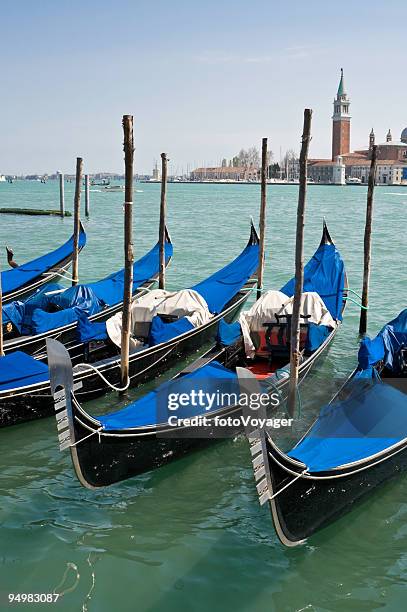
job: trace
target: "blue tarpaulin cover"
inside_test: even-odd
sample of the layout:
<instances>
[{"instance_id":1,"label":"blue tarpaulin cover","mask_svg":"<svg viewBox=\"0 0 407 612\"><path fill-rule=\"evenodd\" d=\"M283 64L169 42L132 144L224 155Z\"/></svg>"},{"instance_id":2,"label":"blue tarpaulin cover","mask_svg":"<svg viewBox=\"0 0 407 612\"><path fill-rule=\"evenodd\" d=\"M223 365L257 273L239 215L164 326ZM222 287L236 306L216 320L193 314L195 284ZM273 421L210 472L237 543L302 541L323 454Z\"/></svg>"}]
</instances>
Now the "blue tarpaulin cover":
<instances>
[{"instance_id":1,"label":"blue tarpaulin cover","mask_svg":"<svg viewBox=\"0 0 407 612\"><path fill-rule=\"evenodd\" d=\"M121 302L123 297L124 277L124 268L118 272L114 273L102 280L94 283L87 284L102 303L110 306ZM159 269L159 246L158 242L146 255L134 263L133 268L133 293L143 283L156 275ZM165 242L165 248L166 264L173 253L173 247L172 243Z\"/></svg>"},{"instance_id":2,"label":"blue tarpaulin cover","mask_svg":"<svg viewBox=\"0 0 407 612\"><path fill-rule=\"evenodd\" d=\"M90 316L99 312L103 309L103 305L90 286L86 285L78 285L69 288L62 292L52 295L47 303L53 306L59 310L70 308L77 306L78 307L89 316Z\"/></svg>"},{"instance_id":3,"label":"blue tarpaulin cover","mask_svg":"<svg viewBox=\"0 0 407 612\"><path fill-rule=\"evenodd\" d=\"M323 408L318 419L304 438L288 455L302 462L313 472L320 472L369 457L395 444L407 436L407 395L395 388L379 381L353 381L354 391L349 399L336 402Z\"/></svg>"},{"instance_id":4,"label":"blue tarpaulin cover","mask_svg":"<svg viewBox=\"0 0 407 612\"><path fill-rule=\"evenodd\" d=\"M316 472L328 470L355 461L367 458L386 449L407 437L407 394L382 381L373 365L382 360L397 377L399 364L395 358L401 346L407 344L407 308L393 320L383 327L375 339L364 338L359 349L359 369L349 383L350 396L344 400L338 400L323 408L317 420L305 437L288 455L305 463L310 471Z\"/></svg>"},{"instance_id":5,"label":"blue tarpaulin cover","mask_svg":"<svg viewBox=\"0 0 407 612\"><path fill-rule=\"evenodd\" d=\"M0 391L22 387L40 382L49 380L49 375L48 366L28 355L19 351L0 357Z\"/></svg>"},{"instance_id":6,"label":"blue tarpaulin cover","mask_svg":"<svg viewBox=\"0 0 407 612\"><path fill-rule=\"evenodd\" d=\"M80 307L73 307L71 308L67 308L63 310L50 313L38 308L33 311L30 323L30 334L41 334L75 322L82 311Z\"/></svg>"},{"instance_id":7,"label":"blue tarpaulin cover","mask_svg":"<svg viewBox=\"0 0 407 612\"><path fill-rule=\"evenodd\" d=\"M402 346L407 346L407 309L405 309L394 319L384 326L377 336L372 340L367 337L362 340L360 345L358 357L360 371L368 370L372 371L371 366L383 360L384 365L390 369L394 369L397 374L397 364L394 359Z\"/></svg>"},{"instance_id":8,"label":"blue tarpaulin cover","mask_svg":"<svg viewBox=\"0 0 407 612\"><path fill-rule=\"evenodd\" d=\"M150 328L149 340L148 341L149 345L153 346L163 342L166 342L194 328L193 324L189 321L187 317L183 317L175 321L166 323L157 315L153 317Z\"/></svg>"},{"instance_id":9,"label":"blue tarpaulin cover","mask_svg":"<svg viewBox=\"0 0 407 612\"><path fill-rule=\"evenodd\" d=\"M224 306L242 287L257 269L258 265L259 248L258 244L248 244L238 257L226 266L200 283L190 288L199 293L206 301L210 312L214 314L221 310ZM165 323L157 317L153 317L150 335L150 345L152 346L169 340L193 328L193 325L185 318L175 322ZM83 329L84 339L89 335L93 335L90 326L87 330Z\"/></svg>"},{"instance_id":10,"label":"blue tarpaulin cover","mask_svg":"<svg viewBox=\"0 0 407 612\"><path fill-rule=\"evenodd\" d=\"M316 292L321 297L332 316L336 320L342 320L343 291L344 291L345 274L344 263L334 244L321 244L311 259L306 265L304 269L304 279L303 292ZM295 278L292 278L289 282L279 290L290 297L294 296L295 282Z\"/></svg>"},{"instance_id":11,"label":"blue tarpaulin cover","mask_svg":"<svg viewBox=\"0 0 407 612\"><path fill-rule=\"evenodd\" d=\"M305 344L305 352L314 352L318 348L319 348L332 331L332 328L324 325L318 325L312 322L308 324L307 336Z\"/></svg>"},{"instance_id":12,"label":"blue tarpaulin cover","mask_svg":"<svg viewBox=\"0 0 407 612\"><path fill-rule=\"evenodd\" d=\"M210 312L214 314L221 312L223 308L236 294L256 271L258 267L259 249L259 244L249 244L236 259L226 266L203 281L190 288L199 293L206 301Z\"/></svg>"},{"instance_id":13,"label":"blue tarpaulin cover","mask_svg":"<svg viewBox=\"0 0 407 612\"><path fill-rule=\"evenodd\" d=\"M72 254L73 248L73 236L66 243L57 249L49 253L31 261L21 265L14 269L7 270L1 273L1 280L3 295L5 295L20 288L49 270ZM86 234L81 227L79 239L79 248L85 247L86 242Z\"/></svg>"},{"instance_id":14,"label":"blue tarpaulin cover","mask_svg":"<svg viewBox=\"0 0 407 612\"><path fill-rule=\"evenodd\" d=\"M32 313L37 308L46 309L49 304L50 295L56 291L60 291L65 289L62 285L50 283L40 288L32 295L24 301L15 300L7 304L3 307L3 323L11 322L20 333L23 333L24 326L30 326Z\"/></svg>"},{"instance_id":15,"label":"blue tarpaulin cover","mask_svg":"<svg viewBox=\"0 0 407 612\"><path fill-rule=\"evenodd\" d=\"M51 292L60 286L46 286L24 302L12 302L3 309L4 322L11 321L21 334L31 335L43 333L74 322L78 319L80 313L90 316L103 310L104 306L111 306L120 302L123 296L124 270L117 271L99 282L74 286L58 293ZM142 284L157 274L159 267L159 248L158 243L144 256L133 264L134 273L133 292ZM166 261L172 256L173 248L171 243L166 243Z\"/></svg>"},{"instance_id":16,"label":"blue tarpaulin cover","mask_svg":"<svg viewBox=\"0 0 407 612\"><path fill-rule=\"evenodd\" d=\"M232 323L228 323L223 319L221 319L218 326L218 330L217 339L218 343L224 346L228 346L232 344L241 338L242 338L242 332L240 324L238 321Z\"/></svg>"},{"instance_id":17,"label":"blue tarpaulin cover","mask_svg":"<svg viewBox=\"0 0 407 612\"><path fill-rule=\"evenodd\" d=\"M99 340L103 340L107 339L108 335L107 336L106 322L93 322L89 321L88 317L83 313L79 313L78 316L77 328L76 330L77 336L80 342L87 342Z\"/></svg>"},{"instance_id":18,"label":"blue tarpaulin cover","mask_svg":"<svg viewBox=\"0 0 407 612\"><path fill-rule=\"evenodd\" d=\"M222 366L219 362L213 361L192 373L164 383L155 390L149 393L117 412L96 417L107 431L150 425L154 425L158 423L165 423L171 414L180 418L185 418L209 412L200 406L188 405L173 411L168 410L168 400L169 394L178 394L187 393L193 389L201 389L206 393L216 393L218 389L225 393L239 393L237 374ZM220 407L215 402L212 411Z\"/></svg>"}]
</instances>

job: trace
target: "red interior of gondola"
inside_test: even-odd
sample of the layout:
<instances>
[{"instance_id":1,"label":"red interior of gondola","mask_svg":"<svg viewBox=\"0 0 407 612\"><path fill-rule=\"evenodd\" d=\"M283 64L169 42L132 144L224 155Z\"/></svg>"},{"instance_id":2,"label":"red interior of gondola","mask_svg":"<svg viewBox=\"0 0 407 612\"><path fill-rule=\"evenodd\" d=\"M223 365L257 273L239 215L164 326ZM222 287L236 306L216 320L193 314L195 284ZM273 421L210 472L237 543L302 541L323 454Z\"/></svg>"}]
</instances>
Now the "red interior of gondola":
<instances>
[{"instance_id":1,"label":"red interior of gondola","mask_svg":"<svg viewBox=\"0 0 407 612\"><path fill-rule=\"evenodd\" d=\"M266 330L257 332L255 342L257 346L256 352L254 360L249 363L246 367L259 379L264 379L276 372L276 370L283 368L288 365L289 359L289 346L287 340L287 326L279 324L272 327L270 331L268 341L266 337ZM303 350L306 342L308 331L307 325L300 324L300 350Z\"/></svg>"}]
</instances>

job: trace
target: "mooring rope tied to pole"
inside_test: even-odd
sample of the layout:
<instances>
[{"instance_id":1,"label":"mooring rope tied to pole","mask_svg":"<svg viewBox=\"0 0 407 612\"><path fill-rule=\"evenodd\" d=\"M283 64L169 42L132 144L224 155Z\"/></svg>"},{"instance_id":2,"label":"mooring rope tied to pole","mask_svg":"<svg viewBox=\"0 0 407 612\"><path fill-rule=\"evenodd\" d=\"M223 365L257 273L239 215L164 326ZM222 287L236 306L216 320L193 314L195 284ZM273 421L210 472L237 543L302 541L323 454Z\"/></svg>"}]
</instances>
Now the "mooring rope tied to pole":
<instances>
[{"instance_id":1,"label":"mooring rope tied to pole","mask_svg":"<svg viewBox=\"0 0 407 612\"><path fill-rule=\"evenodd\" d=\"M122 391L126 391L129 387L132 378L128 376L127 380L127 384L123 389L116 387L106 379L98 369L92 365L87 363L80 363L73 366L73 370L81 368L87 368L96 372L102 379L112 390L120 392ZM151 364L139 372L137 372L137 376L140 376L153 367L158 363L164 359L172 352L173 348L171 348L155 362ZM120 364L117 366L120 367Z\"/></svg>"}]
</instances>

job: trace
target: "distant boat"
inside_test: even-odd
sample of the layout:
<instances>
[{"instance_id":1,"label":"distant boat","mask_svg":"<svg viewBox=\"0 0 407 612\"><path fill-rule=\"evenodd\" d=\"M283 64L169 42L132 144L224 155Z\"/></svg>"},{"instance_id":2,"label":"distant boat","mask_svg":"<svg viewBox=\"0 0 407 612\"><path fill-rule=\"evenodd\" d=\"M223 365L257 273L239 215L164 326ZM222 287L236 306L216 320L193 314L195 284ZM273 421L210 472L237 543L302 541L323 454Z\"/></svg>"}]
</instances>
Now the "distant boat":
<instances>
[{"instance_id":1,"label":"distant boat","mask_svg":"<svg viewBox=\"0 0 407 612\"><path fill-rule=\"evenodd\" d=\"M0 175L0 182L6 182L6 177L4 175Z\"/></svg>"},{"instance_id":2,"label":"distant boat","mask_svg":"<svg viewBox=\"0 0 407 612\"><path fill-rule=\"evenodd\" d=\"M103 187L102 191L121 192L125 189L123 185L108 185Z\"/></svg>"},{"instance_id":3,"label":"distant boat","mask_svg":"<svg viewBox=\"0 0 407 612\"><path fill-rule=\"evenodd\" d=\"M358 185L362 184L362 180L360 178L354 177L350 177L346 179L346 184L349 185Z\"/></svg>"},{"instance_id":4,"label":"distant boat","mask_svg":"<svg viewBox=\"0 0 407 612\"><path fill-rule=\"evenodd\" d=\"M110 185L110 180L108 179L102 179L102 180L98 182L99 181L92 180L91 182L91 186L106 186Z\"/></svg>"}]
</instances>

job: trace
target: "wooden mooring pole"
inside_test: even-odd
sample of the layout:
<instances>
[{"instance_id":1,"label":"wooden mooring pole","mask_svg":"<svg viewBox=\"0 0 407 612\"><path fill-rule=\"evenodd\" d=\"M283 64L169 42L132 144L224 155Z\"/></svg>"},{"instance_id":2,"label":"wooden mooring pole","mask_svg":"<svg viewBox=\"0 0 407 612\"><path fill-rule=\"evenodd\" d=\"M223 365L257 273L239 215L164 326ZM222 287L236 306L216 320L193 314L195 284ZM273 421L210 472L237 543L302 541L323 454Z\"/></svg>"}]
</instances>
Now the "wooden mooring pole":
<instances>
[{"instance_id":1,"label":"wooden mooring pole","mask_svg":"<svg viewBox=\"0 0 407 612\"><path fill-rule=\"evenodd\" d=\"M312 109L304 109L304 120L300 158L300 167L299 192L297 214L296 244L295 255L295 289L291 322L290 355L290 376L288 398L288 413L292 418L295 412L299 365L300 357L300 313L304 276L304 259L303 252L306 198L307 184L307 165L311 128Z\"/></svg>"},{"instance_id":2,"label":"wooden mooring pole","mask_svg":"<svg viewBox=\"0 0 407 612\"><path fill-rule=\"evenodd\" d=\"M78 249L79 245L80 223L80 211L81 191L83 176L83 159L78 157L76 165L76 178L74 202L74 230L72 270L72 286L77 286L79 278L78 272L79 260L79 251Z\"/></svg>"},{"instance_id":3,"label":"wooden mooring pole","mask_svg":"<svg viewBox=\"0 0 407 612\"><path fill-rule=\"evenodd\" d=\"M166 153L161 153L162 164L161 185L160 215L159 226L159 289L165 289L165 248L166 204L167 180L167 171L168 159Z\"/></svg>"},{"instance_id":4,"label":"wooden mooring pole","mask_svg":"<svg viewBox=\"0 0 407 612\"><path fill-rule=\"evenodd\" d=\"M257 299L261 298L261 294L263 287L264 268L265 260L265 240L266 218L267 185L267 165L268 161L267 144L267 138L262 138L262 156L261 179L261 194L260 217L260 236L259 255L258 278Z\"/></svg>"},{"instance_id":5,"label":"wooden mooring pole","mask_svg":"<svg viewBox=\"0 0 407 612\"><path fill-rule=\"evenodd\" d=\"M134 259L132 229L133 189L133 171L134 149L133 122L133 116L129 115L123 115L123 122L125 166L125 192L124 215L124 250L125 266L122 319L121 354L121 387L124 388L128 386L129 376L129 353L130 337L131 307L133 284L133 263ZM120 394L126 394L125 389Z\"/></svg>"},{"instance_id":6,"label":"wooden mooring pole","mask_svg":"<svg viewBox=\"0 0 407 612\"><path fill-rule=\"evenodd\" d=\"M89 180L89 174L85 174L85 215L88 219L90 212L90 201Z\"/></svg>"},{"instance_id":7,"label":"wooden mooring pole","mask_svg":"<svg viewBox=\"0 0 407 612\"><path fill-rule=\"evenodd\" d=\"M375 180L376 174L377 152L377 145L372 146L371 158L371 162L368 183L367 202L364 241L364 264L363 281L362 300L360 316L359 334L364 335L367 331L367 318L368 300L370 277L371 253L371 240L373 213L373 207Z\"/></svg>"},{"instance_id":8,"label":"wooden mooring pole","mask_svg":"<svg viewBox=\"0 0 407 612\"><path fill-rule=\"evenodd\" d=\"M64 218L65 208L64 187L64 174L60 173L59 176L59 181L60 201L60 216Z\"/></svg>"}]
</instances>

